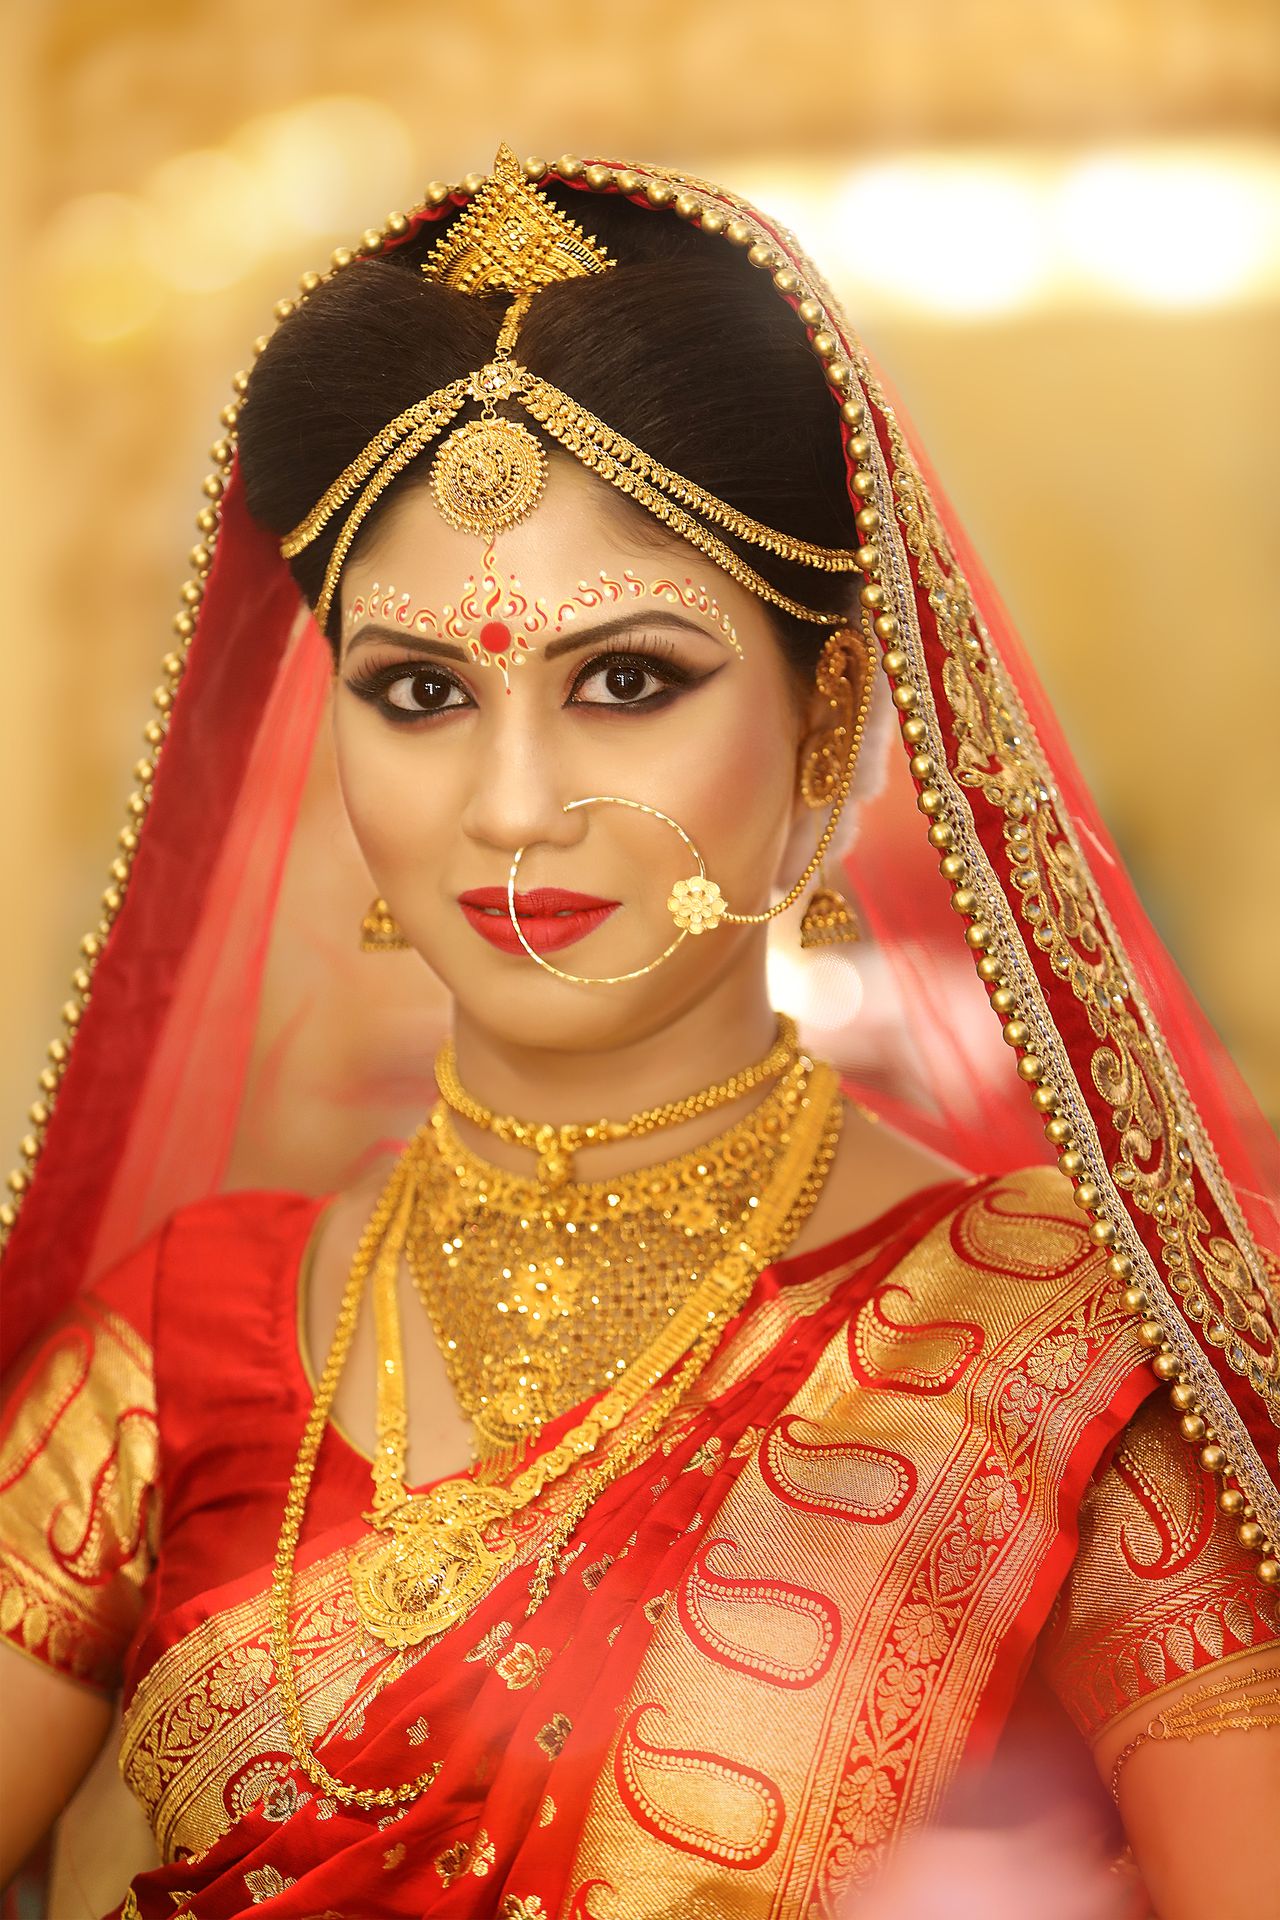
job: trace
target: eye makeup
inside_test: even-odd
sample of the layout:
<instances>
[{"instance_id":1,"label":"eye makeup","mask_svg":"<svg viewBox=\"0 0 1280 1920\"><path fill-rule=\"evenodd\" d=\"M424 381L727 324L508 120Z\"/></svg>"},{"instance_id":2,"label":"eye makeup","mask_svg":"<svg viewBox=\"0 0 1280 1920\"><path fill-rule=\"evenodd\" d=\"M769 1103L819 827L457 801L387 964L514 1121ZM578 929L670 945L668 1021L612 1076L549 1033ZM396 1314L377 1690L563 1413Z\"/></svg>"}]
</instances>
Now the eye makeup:
<instances>
[{"instance_id":1,"label":"eye makeup","mask_svg":"<svg viewBox=\"0 0 1280 1920\"><path fill-rule=\"evenodd\" d=\"M486 548L481 572L467 578L456 605L445 603L439 612L388 584L373 582L367 593L354 595L346 611L344 624L353 638L359 622L370 619L464 648L473 664L500 669L509 690L510 676L542 642L566 632L581 613L645 598L688 609L714 625L725 644L741 658L742 648L732 622L711 593L688 577L681 581L669 576L645 582L628 569L613 575L602 569L593 582L579 580L573 593L552 606L543 598L530 598L517 577L504 575L497 566L493 545Z\"/></svg>"},{"instance_id":2,"label":"eye makeup","mask_svg":"<svg viewBox=\"0 0 1280 1920\"><path fill-rule=\"evenodd\" d=\"M599 713L631 713L652 711L669 704L680 692L714 676L719 667L697 671L678 659L676 644L668 634L638 635L624 646L603 648L582 663L574 678L566 705ZM380 663L375 659L350 665L345 682L350 690L394 724L416 723L475 705L467 687L446 665L429 662L414 667L403 660ZM581 697L591 683L606 682L610 676L616 676L612 698L596 699ZM650 690L630 698L625 679L628 674L656 683ZM395 688L408 688L422 704L394 698Z\"/></svg>"}]
</instances>

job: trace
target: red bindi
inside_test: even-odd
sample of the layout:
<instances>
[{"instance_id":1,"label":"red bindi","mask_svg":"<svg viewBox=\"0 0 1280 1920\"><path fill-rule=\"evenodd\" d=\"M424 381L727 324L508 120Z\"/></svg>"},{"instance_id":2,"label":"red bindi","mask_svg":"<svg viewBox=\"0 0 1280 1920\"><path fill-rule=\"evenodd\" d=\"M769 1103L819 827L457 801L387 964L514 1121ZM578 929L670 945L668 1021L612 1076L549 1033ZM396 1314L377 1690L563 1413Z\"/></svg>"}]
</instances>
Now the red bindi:
<instances>
[{"instance_id":1,"label":"red bindi","mask_svg":"<svg viewBox=\"0 0 1280 1920\"><path fill-rule=\"evenodd\" d=\"M481 628L479 636L481 645L490 653L499 654L506 652L511 645L512 637L510 629L501 621L490 621Z\"/></svg>"}]
</instances>

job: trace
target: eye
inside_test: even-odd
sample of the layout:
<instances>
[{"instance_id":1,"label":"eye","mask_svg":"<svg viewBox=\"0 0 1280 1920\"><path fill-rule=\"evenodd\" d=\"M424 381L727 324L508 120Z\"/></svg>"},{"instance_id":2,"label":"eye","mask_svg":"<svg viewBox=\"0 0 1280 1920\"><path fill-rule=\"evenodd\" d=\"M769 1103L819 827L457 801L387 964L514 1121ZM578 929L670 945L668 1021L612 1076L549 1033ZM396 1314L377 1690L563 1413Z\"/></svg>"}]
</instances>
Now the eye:
<instances>
[{"instance_id":1,"label":"eye","mask_svg":"<svg viewBox=\"0 0 1280 1920\"><path fill-rule=\"evenodd\" d=\"M464 686L444 669L431 663L409 669L401 664L376 666L352 672L347 684L358 697L375 706L389 720L398 724L463 708L472 704Z\"/></svg>"},{"instance_id":2,"label":"eye","mask_svg":"<svg viewBox=\"0 0 1280 1920\"><path fill-rule=\"evenodd\" d=\"M424 666L389 682L386 691L388 705L410 712L422 713L445 711L449 706L466 704L466 697L459 683L441 669L431 666Z\"/></svg>"},{"instance_id":3,"label":"eye","mask_svg":"<svg viewBox=\"0 0 1280 1920\"><path fill-rule=\"evenodd\" d=\"M573 688L573 703L605 707L646 706L663 701L677 689L690 683L695 677L669 657L658 658L643 651L599 657L584 668Z\"/></svg>"}]
</instances>

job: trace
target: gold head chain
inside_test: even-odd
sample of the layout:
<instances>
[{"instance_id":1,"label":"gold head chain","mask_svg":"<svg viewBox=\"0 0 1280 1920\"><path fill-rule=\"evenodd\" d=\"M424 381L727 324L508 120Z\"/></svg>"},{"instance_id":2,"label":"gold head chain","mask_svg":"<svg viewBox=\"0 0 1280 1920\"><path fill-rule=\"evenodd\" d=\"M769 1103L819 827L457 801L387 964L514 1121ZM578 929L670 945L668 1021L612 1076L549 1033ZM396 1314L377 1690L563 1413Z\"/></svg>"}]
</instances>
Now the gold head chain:
<instances>
[{"instance_id":1,"label":"gold head chain","mask_svg":"<svg viewBox=\"0 0 1280 1920\"><path fill-rule=\"evenodd\" d=\"M505 292L515 295L501 325L492 361L429 395L390 420L327 489L310 513L280 542L283 556L292 559L311 545L338 512L351 503L329 559L316 609L317 623L326 627L346 558L368 513L393 481L439 439L468 401L479 402L482 416L452 431L435 454L430 482L439 508L451 525L489 538L524 519L539 502L547 473L543 444L523 423L497 415L497 402L515 402L554 441L714 562L755 596L801 619L832 628L847 626L847 616L808 607L776 588L732 549L714 528L779 557L829 574L857 570L856 551L819 545L767 527L656 460L513 357L519 327L535 294L549 283L609 271L616 263L528 179L511 149L503 145L484 187L422 265L424 275L468 296Z\"/></svg>"}]
</instances>

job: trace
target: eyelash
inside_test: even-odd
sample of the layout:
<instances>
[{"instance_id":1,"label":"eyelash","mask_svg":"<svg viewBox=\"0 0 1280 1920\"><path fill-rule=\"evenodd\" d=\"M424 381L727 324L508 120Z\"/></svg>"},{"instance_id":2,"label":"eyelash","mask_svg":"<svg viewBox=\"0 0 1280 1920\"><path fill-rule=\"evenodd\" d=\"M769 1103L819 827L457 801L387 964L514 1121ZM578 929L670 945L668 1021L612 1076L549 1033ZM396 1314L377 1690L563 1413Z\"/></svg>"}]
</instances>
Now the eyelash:
<instances>
[{"instance_id":1,"label":"eyelash","mask_svg":"<svg viewBox=\"0 0 1280 1920\"><path fill-rule=\"evenodd\" d=\"M676 664L676 643L667 636L648 636L624 651L606 651L583 665L571 688L569 703L594 707L601 711L649 711L666 704L675 693L708 677ZM393 704L385 697L393 685L425 669L407 667L403 661L354 669L345 682L353 693L375 707L393 725L414 725L464 710L461 704L434 710L415 710ZM634 665L665 683L658 691L631 702L575 702L573 696L594 677L616 665ZM460 679L446 667L433 665L428 670L461 692L468 692Z\"/></svg>"}]
</instances>

